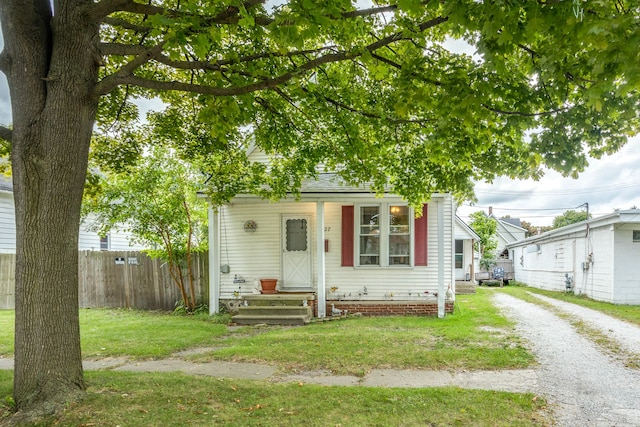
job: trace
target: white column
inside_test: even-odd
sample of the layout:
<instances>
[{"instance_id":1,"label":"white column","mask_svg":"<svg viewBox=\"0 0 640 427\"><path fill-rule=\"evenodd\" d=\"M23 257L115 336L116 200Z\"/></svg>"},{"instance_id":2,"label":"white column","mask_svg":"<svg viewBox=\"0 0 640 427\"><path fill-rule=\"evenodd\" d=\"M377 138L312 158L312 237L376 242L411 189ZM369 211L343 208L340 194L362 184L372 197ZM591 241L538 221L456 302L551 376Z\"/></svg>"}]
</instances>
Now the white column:
<instances>
[{"instance_id":1,"label":"white column","mask_svg":"<svg viewBox=\"0 0 640 427\"><path fill-rule=\"evenodd\" d=\"M209 206L208 215L209 231L208 229L209 247L209 314L211 315L219 313L220 279L220 229L219 216L213 206Z\"/></svg>"},{"instance_id":2,"label":"white column","mask_svg":"<svg viewBox=\"0 0 640 427\"><path fill-rule=\"evenodd\" d=\"M317 297L318 317L322 318L326 317L326 308L325 259L325 248L324 243L325 237L324 232L325 228L324 223L324 201L318 201L316 207L316 221L317 233L316 231L317 241Z\"/></svg>"},{"instance_id":3,"label":"white column","mask_svg":"<svg viewBox=\"0 0 640 427\"><path fill-rule=\"evenodd\" d=\"M444 200L440 200L436 202L437 206L437 224L438 232L437 230L438 246L438 318L445 318L445 297L446 299L444 281L444 257L445 253L444 244Z\"/></svg>"}]
</instances>

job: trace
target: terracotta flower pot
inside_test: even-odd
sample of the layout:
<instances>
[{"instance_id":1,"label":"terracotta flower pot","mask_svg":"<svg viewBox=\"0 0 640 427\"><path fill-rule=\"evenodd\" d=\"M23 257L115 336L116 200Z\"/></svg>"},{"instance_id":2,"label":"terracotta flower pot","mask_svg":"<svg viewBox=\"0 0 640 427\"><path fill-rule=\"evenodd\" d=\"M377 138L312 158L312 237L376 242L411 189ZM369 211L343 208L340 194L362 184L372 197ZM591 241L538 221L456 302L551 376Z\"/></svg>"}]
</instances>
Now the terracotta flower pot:
<instances>
[{"instance_id":1,"label":"terracotta flower pot","mask_svg":"<svg viewBox=\"0 0 640 427\"><path fill-rule=\"evenodd\" d=\"M277 293L277 292L276 288L278 279L260 279L261 289L261 293L266 294L273 294Z\"/></svg>"}]
</instances>

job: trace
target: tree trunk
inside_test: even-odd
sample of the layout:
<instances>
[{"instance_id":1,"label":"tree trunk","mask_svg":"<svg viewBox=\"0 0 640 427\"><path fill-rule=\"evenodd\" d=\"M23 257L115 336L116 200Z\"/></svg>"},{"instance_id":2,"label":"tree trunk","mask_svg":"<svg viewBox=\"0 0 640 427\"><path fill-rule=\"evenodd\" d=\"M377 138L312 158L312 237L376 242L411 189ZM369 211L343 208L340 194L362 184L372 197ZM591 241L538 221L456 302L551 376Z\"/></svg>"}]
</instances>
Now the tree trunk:
<instances>
[{"instance_id":1,"label":"tree trunk","mask_svg":"<svg viewBox=\"0 0 640 427\"><path fill-rule=\"evenodd\" d=\"M51 413L83 394L84 386L80 343L78 297L78 239L81 203L86 173L89 146L98 100L91 94L97 79L97 67L94 60L97 47L98 28L80 13L83 1L56 2L55 18L51 16L49 0L34 0L33 4L26 5L20 1L10 1L1 6L6 50L11 61L7 75L9 83L13 113L12 164L16 219L16 295L14 397L18 410L35 413Z\"/></svg>"}]
</instances>

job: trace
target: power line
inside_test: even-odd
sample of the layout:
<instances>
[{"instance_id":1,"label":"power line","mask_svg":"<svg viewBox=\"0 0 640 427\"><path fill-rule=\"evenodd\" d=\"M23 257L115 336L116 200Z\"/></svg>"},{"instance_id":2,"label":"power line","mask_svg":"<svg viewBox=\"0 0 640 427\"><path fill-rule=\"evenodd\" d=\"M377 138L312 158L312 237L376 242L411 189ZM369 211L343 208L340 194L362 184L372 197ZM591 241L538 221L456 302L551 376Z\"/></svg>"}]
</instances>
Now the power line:
<instances>
[{"instance_id":1,"label":"power line","mask_svg":"<svg viewBox=\"0 0 640 427\"><path fill-rule=\"evenodd\" d=\"M544 191L533 190L509 191L499 190L501 195L518 195L541 196L552 196L556 195L558 196L572 194L583 194L612 191L629 188L638 187L640 186L640 181L634 181L632 182L613 184L608 186L592 187L577 189L554 190ZM487 188L485 189L476 189L475 193L491 194L495 194L496 190Z\"/></svg>"},{"instance_id":2,"label":"power line","mask_svg":"<svg viewBox=\"0 0 640 427\"><path fill-rule=\"evenodd\" d=\"M571 207L545 208L512 208L493 206L481 206L469 204L464 204L459 206L461 206L482 209L502 210L515 211L521 212L520 211L526 212L533 211L533 212L538 211L562 211L573 210L587 206L587 203L580 204L582 205Z\"/></svg>"}]
</instances>

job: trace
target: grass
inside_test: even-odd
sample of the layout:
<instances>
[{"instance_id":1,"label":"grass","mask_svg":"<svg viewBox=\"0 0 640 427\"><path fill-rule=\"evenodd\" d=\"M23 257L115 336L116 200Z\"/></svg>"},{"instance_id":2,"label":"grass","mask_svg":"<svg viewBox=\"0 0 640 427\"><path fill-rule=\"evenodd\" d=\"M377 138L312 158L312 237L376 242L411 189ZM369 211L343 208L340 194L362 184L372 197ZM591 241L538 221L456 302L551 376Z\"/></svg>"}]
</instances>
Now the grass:
<instances>
[{"instance_id":1,"label":"grass","mask_svg":"<svg viewBox=\"0 0 640 427\"><path fill-rule=\"evenodd\" d=\"M458 297L455 313L443 319L414 317L354 318L299 327L246 327L230 329L218 319L174 316L162 313L125 310L81 310L82 349L85 357L121 356L136 359L165 357L179 350L197 347L211 347L213 351L195 356L201 362L216 359L262 362L279 366L283 371L320 369L342 374L363 375L375 368L456 369L493 369L525 367L535 362L513 331L513 324L501 315L489 301L490 291L480 290L478 294ZM79 426L158 426L162 425L279 426L426 426L534 426L547 425L544 417L544 401L531 394L459 389L454 387L417 389L353 387L331 387L303 384L273 384L267 381L228 380L177 373L132 373L107 371L86 371L87 396L81 403L71 404L61 415L44 420L40 425ZM0 313L0 354L11 356L13 337L13 311ZM2 406L2 400L11 394L12 372L0 370L0 422L10 414L10 402Z\"/></svg>"},{"instance_id":2,"label":"grass","mask_svg":"<svg viewBox=\"0 0 640 427\"><path fill-rule=\"evenodd\" d=\"M533 395L451 388L393 389L358 387L329 387L301 384L273 384L261 382L216 379L207 377L193 377L178 373L140 374L113 372L88 372L86 376L89 387L87 397L80 403L72 404L61 414L54 418L49 418L35 426L154 426L177 425L204 426L396 426L545 426L545 421L541 418L544 402ZM10 373L0 371L0 396L10 391L6 385L11 382Z\"/></svg>"},{"instance_id":3,"label":"grass","mask_svg":"<svg viewBox=\"0 0 640 427\"><path fill-rule=\"evenodd\" d=\"M81 343L84 358L97 358L125 356L138 359L163 358L175 352L196 346L206 346L214 342L215 338L227 333L228 316L210 317L205 315L195 316L177 316L166 312L120 309L82 309L80 313ZM14 310L0 311L0 356L12 356L14 349Z\"/></svg>"},{"instance_id":4,"label":"grass","mask_svg":"<svg viewBox=\"0 0 640 427\"><path fill-rule=\"evenodd\" d=\"M191 357L196 361L223 360L277 364L287 371L299 371L328 370L335 374L363 375L375 368L455 370L462 369L476 370L485 369L523 368L532 364L534 359L522 344L520 339L512 333L512 323L497 313L489 301L485 291L476 295L458 296L456 312L441 319L430 317L409 317L351 318L345 321L319 323L300 328L273 328L264 333L251 336L233 336L218 340L215 350Z\"/></svg>"}]
</instances>

